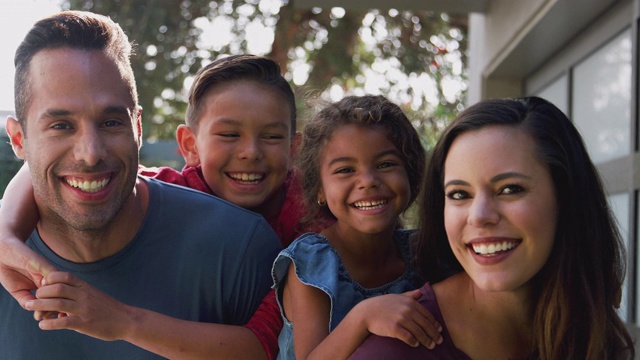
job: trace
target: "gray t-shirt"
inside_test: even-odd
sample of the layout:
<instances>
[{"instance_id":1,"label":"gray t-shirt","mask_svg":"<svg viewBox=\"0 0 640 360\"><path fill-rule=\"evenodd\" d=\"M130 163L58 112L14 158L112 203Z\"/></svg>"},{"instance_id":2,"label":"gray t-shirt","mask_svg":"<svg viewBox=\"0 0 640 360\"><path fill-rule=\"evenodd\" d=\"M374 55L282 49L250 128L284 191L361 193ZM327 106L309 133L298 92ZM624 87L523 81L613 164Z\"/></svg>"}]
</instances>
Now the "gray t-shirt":
<instances>
[{"instance_id":1,"label":"gray t-shirt","mask_svg":"<svg viewBox=\"0 0 640 360\"><path fill-rule=\"evenodd\" d=\"M64 260L50 250L35 231L26 243L60 270L72 273L96 288L126 304L148 309L177 318L195 321L241 325L247 322L272 284L270 274L271 265L281 246L275 233L261 216L220 199L200 192L151 179L143 178L149 185L149 204L147 213L138 234L125 248L108 258L92 263L80 264ZM160 357L123 341L108 342L95 339L70 330L44 331L39 329L32 313L25 310L4 289L0 287L0 359L151 359Z\"/></svg>"}]
</instances>

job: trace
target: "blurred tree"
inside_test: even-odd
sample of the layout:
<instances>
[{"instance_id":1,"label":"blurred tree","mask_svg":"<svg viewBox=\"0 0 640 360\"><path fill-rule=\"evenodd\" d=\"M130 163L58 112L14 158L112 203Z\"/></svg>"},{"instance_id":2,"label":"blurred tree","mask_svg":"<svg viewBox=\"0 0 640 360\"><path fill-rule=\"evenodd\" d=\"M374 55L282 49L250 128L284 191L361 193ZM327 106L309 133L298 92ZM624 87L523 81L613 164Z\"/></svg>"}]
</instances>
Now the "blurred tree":
<instances>
[{"instance_id":1,"label":"blurred tree","mask_svg":"<svg viewBox=\"0 0 640 360\"><path fill-rule=\"evenodd\" d=\"M345 9L296 8L293 0L115 0L109 1L69 0L62 8L88 10L107 15L120 24L139 49L133 60L140 96L140 102L144 109L144 133L147 140L173 139L176 126L183 122L186 107L184 90L197 70L212 60L229 54L248 53L268 55L277 60L299 96L301 111L305 108L303 99L310 93L333 99L349 94L380 93L402 106L424 136L427 146L444 123L463 106L466 84L465 71L467 18L424 11L360 11Z\"/></svg>"}]
</instances>

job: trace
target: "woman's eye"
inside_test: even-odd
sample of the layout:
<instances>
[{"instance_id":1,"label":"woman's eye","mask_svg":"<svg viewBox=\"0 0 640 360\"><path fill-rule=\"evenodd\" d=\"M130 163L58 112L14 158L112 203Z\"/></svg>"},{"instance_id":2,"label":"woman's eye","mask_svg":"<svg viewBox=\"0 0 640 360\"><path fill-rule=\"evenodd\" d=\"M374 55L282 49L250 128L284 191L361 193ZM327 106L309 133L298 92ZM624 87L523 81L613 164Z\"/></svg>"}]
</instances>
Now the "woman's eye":
<instances>
[{"instance_id":1,"label":"woman's eye","mask_svg":"<svg viewBox=\"0 0 640 360\"><path fill-rule=\"evenodd\" d=\"M514 194L520 193L524 191L524 190L521 186L517 185L508 185L504 187L503 187L501 191L501 194L509 195Z\"/></svg>"},{"instance_id":2,"label":"woman's eye","mask_svg":"<svg viewBox=\"0 0 640 360\"><path fill-rule=\"evenodd\" d=\"M462 200L468 198L468 194L465 192L457 190L453 190L455 191L448 192L446 195L446 197L452 200Z\"/></svg>"}]
</instances>

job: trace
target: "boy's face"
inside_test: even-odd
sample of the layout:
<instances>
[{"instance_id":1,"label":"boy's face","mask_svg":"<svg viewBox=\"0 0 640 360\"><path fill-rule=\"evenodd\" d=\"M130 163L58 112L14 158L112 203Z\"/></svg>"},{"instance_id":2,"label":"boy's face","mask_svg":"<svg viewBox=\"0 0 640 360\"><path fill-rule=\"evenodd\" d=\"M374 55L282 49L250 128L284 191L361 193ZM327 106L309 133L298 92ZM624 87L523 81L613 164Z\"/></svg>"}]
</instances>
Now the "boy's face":
<instances>
[{"instance_id":1,"label":"boy's face","mask_svg":"<svg viewBox=\"0 0 640 360\"><path fill-rule=\"evenodd\" d=\"M192 166L201 164L206 182L217 196L243 207L268 216L278 212L284 199L283 184L290 166L291 130L291 113L288 105L275 90L270 87L251 81L238 81L216 87L205 95L195 141L198 162L187 162Z\"/></svg>"}]
</instances>

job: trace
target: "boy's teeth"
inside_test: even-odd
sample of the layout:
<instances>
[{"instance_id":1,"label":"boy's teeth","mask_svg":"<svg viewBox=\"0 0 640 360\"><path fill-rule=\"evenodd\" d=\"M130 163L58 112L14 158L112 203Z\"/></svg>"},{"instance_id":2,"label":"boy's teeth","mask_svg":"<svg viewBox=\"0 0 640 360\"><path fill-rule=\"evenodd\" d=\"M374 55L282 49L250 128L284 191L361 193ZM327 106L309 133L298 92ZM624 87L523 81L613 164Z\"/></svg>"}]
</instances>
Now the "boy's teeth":
<instances>
[{"instance_id":1,"label":"boy's teeth","mask_svg":"<svg viewBox=\"0 0 640 360\"><path fill-rule=\"evenodd\" d=\"M515 247L516 244L513 242L503 241L502 243L480 244L472 244L473 249L476 254L487 255L495 254L495 253L509 250Z\"/></svg>"},{"instance_id":2,"label":"boy's teeth","mask_svg":"<svg viewBox=\"0 0 640 360\"><path fill-rule=\"evenodd\" d=\"M239 173L235 174L229 174L232 178L236 180L247 181L253 181L262 179L263 175L262 174L248 173Z\"/></svg>"},{"instance_id":3,"label":"boy's teeth","mask_svg":"<svg viewBox=\"0 0 640 360\"><path fill-rule=\"evenodd\" d=\"M104 189L109 182L111 178L106 178L102 180L84 180L70 179L66 179L66 182L71 186L79 189L85 192L94 193Z\"/></svg>"}]
</instances>

